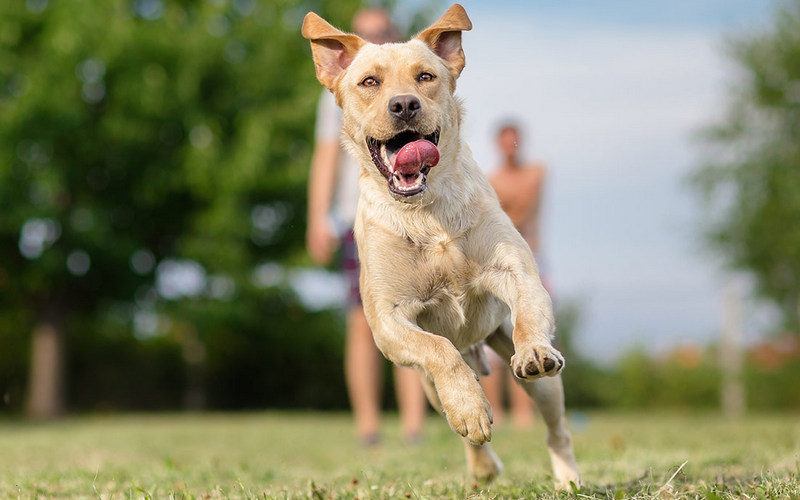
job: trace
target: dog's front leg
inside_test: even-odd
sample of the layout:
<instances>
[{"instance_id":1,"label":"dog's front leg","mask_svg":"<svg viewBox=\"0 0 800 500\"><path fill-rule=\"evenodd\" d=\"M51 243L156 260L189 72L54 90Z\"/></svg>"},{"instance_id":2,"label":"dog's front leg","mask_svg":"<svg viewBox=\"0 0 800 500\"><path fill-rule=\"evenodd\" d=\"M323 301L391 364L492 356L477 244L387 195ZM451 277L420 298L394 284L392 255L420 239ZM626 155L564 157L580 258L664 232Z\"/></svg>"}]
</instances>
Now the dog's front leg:
<instances>
[{"instance_id":1,"label":"dog's front leg","mask_svg":"<svg viewBox=\"0 0 800 500\"><path fill-rule=\"evenodd\" d=\"M387 359L398 365L414 367L423 370L428 379L432 382L441 405L441 410L453 430L464 437L471 443L479 445L491 440L493 415L492 409L481 388L474 373L463 360L461 355L448 339L423 330L405 316L399 313L396 307L394 311L383 314L367 314L378 347Z\"/></svg>"},{"instance_id":2,"label":"dog's front leg","mask_svg":"<svg viewBox=\"0 0 800 500\"><path fill-rule=\"evenodd\" d=\"M494 261L487 267L483 275L485 287L509 306L511 323L513 327L514 354L511 360L511 368L516 377L523 380L531 380L546 376L556 376L564 366L563 356L552 345L551 341L555 328L551 298L541 283L536 265L528 248L509 244L498 245Z\"/></svg>"},{"instance_id":3,"label":"dog's front leg","mask_svg":"<svg viewBox=\"0 0 800 500\"><path fill-rule=\"evenodd\" d=\"M567 488L580 485L580 475L565 417L563 387L559 373L564 365L563 357L551 344L551 337L555 329L551 301L538 276L538 270L529 250L521 245L498 245L496 257L484 274L486 287L509 306L511 312L509 320L503 323L486 342L502 357L510 361L512 370L536 404L547 425L547 442L558 487Z\"/></svg>"},{"instance_id":4,"label":"dog's front leg","mask_svg":"<svg viewBox=\"0 0 800 500\"><path fill-rule=\"evenodd\" d=\"M477 480L484 482L491 482L503 471L503 464L491 448L491 446L488 442L481 445L476 445L469 442L464 437L465 448L467 459L467 464L471 475ZM430 403L438 413L445 415L440 400L433 384L426 376L422 375L421 382L426 395Z\"/></svg>"}]
</instances>

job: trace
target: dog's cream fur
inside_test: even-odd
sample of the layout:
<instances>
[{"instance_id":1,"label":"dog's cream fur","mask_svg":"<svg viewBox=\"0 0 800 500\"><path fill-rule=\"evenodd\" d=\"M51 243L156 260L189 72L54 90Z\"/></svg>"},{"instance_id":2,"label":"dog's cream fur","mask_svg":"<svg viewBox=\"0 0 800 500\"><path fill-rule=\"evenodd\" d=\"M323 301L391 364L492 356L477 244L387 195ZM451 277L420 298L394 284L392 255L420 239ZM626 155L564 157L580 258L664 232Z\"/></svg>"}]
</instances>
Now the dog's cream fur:
<instances>
[{"instance_id":1,"label":"dog's cream fur","mask_svg":"<svg viewBox=\"0 0 800 500\"><path fill-rule=\"evenodd\" d=\"M493 190L459 134L464 109L453 93L465 61L461 45L461 32L472 27L462 6L454 4L436 23L407 43L374 45L334 28L312 12L304 20L303 35L311 41L318 80L334 93L343 111L343 144L360 164L360 197L355 227L361 265L361 290L365 312L379 349L393 363L420 369L429 401L446 417L453 430L465 437L469 470L479 479L493 479L503 467L490 448L492 410L467 361L482 359L481 343L485 342L508 361L541 412L548 429L547 441L558 486L581 483L564 416L563 390L559 373L565 361L550 341L555 328L550 297L541 284L531 251L502 210ZM391 192L369 153L367 137L384 142L409 128L423 135L439 131L440 163L430 170L426 190L408 198ZM388 112L389 99L402 94L418 97L422 109L407 123ZM422 72L434 76L429 80L420 78Z\"/></svg>"}]
</instances>

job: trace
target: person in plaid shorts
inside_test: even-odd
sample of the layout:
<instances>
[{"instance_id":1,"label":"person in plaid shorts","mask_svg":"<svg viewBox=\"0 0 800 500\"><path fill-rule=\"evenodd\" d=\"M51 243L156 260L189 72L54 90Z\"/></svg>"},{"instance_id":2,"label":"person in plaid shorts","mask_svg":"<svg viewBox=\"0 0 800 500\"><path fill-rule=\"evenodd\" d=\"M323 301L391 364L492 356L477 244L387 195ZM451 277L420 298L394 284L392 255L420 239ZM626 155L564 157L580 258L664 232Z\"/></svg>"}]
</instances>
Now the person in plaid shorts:
<instances>
[{"instance_id":1,"label":"person in plaid shorts","mask_svg":"<svg viewBox=\"0 0 800 500\"><path fill-rule=\"evenodd\" d=\"M333 95L325 89L320 99L317 111L316 140L309 181L308 206L307 248L312 258L317 264L328 265L339 248L340 265L347 282L347 337L345 351L345 373L349 396L354 415L358 439L366 446L376 445L380 439L380 406L383 381L383 358L376 346L363 311L359 289L359 265L357 249L352 231L359 194L358 187L358 165L341 149L340 136L342 111L335 103ZM394 367L394 378L403 435L408 442L416 442L420 439L427 405L418 374L414 369ZM399 41L398 33L385 10L373 8L359 11L352 22L354 33L373 43L385 43Z\"/></svg>"}]
</instances>

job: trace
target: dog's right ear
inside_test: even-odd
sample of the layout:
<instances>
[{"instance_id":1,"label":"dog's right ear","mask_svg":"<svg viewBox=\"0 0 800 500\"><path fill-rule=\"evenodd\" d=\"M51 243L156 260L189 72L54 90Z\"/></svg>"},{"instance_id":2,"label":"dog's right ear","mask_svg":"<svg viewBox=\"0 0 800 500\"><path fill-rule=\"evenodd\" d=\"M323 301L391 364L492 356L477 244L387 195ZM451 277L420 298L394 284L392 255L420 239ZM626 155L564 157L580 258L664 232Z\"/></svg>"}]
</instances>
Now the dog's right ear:
<instances>
[{"instance_id":1,"label":"dog's right ear","mask_svg":"<svg viewBox=\"0 0 800 500\"><path fill-rule=\"evenodd\" d=\"M302 29L302 34L305 38L310 40L318 80L328 89L332 91L335 82L338 77L352 62L357 52L366 42L356 35L345 33L335 28L313 12L309 12L304 19Z\"/></svg>"}]
</instances>

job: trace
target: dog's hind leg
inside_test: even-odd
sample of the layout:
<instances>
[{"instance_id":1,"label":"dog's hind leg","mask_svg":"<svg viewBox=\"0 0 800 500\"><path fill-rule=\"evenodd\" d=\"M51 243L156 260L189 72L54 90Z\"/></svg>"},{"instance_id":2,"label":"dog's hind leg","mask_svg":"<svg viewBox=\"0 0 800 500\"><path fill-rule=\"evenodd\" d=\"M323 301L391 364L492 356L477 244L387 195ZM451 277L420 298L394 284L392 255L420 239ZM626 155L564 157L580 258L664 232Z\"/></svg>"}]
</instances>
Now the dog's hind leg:
<instances>
[{"instance_id":1,"label":"dog's hind leg","mask_svg":"<svg viewBox=\"0 0 800 500\"><path fill-rule=\"evenodd\" d=\"M503 470L503 465L488 443L480 445L471 444L466 438L463 438L469 472L476 480L489 482L493 481ZM442 405L433 383L426 377L424 373L420 372L423 389L432 407L438 412L443 415Z\"/></svg>"},{"instance_id":2,"label":"dog's hind leg","mask_svg":"<svg viewBox=\"0 0 800 500\"><path fill-rule=\"evenodd\" d=\"M547 426L547 444L558 488L568 489L571 482L580 487L580 476L572 445L572 439L568 429L565 416L563 387L560 375L528 381L517 380L525 389L535 402ZM514 354L514 346L511 334L511 324L507 319L486 342L495 352L508 362Z\"/></svg>"},{"instance_id":3,"label":"dog's hind leg","mask_svg":"<svg viewBox=\"0 0 800 500\"><path fill-rule=\"evenodd\" d=\"M535 402L547 426L547 444L558 488L569 489L572 483L579 487L581 483L580 475L573 449L571 434L568 429L564 411L564 395L561 375L526 382L518 380Z\"/></svg>"},{"instance_id":4,"label":"dog's hind leg","mask_svg":"<svg viewBox=\"0 0 800 500\"><path fill-rule=\"evenodd\" d=\"M492 449L489 443L481 445L475 445L464 439L465 450L467 459L468 469L471 475L479 481L492 482L503 471L503 464Z\"/></svg>"}]
</instances>

